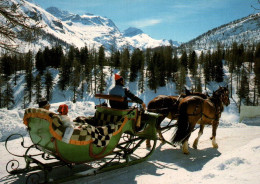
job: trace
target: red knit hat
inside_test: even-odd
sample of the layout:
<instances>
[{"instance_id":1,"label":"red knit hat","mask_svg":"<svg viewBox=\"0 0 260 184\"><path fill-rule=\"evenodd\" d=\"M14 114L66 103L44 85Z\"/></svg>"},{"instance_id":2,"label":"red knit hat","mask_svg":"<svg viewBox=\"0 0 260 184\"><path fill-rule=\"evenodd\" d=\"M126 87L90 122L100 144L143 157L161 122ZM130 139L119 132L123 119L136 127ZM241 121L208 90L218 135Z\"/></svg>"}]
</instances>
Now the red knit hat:
<instances>
[{"instance_id":1,"label":"red knit hat","mask_svg":"<svg viewBox=\"0 0 260 184\"><path fill-rule=\"evenodd\" d=\"M60 105L57 111L62 115L67 115L68 111L68 106L65 104L61 104L63 105Z\"/></svg>"},{"instance_id":2,"label":"red knit hat","mask_svg":"<svg viewBox=\"0 0 260 184\"><path fill-rule=\"evenodd\" d=\"M117 74L115 74L115 80L118 80L122 78L123 77Z\"/></svg>"}]
</instances>

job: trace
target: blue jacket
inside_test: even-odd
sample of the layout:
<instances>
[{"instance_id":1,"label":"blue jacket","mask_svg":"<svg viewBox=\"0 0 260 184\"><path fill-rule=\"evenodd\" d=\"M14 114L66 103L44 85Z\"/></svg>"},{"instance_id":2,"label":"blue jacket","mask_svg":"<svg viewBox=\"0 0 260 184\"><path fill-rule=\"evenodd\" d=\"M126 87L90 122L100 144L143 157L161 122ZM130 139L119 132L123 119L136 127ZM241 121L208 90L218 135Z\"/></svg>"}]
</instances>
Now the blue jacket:
<instances>
[{"instance_id":1,"label":"blue jacket","mask_svg":"<svg viewBox=\"0 0 260 184\"><path fill-rule=\"evenodd\" d=\"M123 102L114 101L110 100L109 102L111 107L113 108L120 109L127 109L128 107L127 97L128 98L129 98L133 101L137 103L142 104L143 102L142 100L130 92L128 89L121 85L116 85L110 90L109 94L112 95L123 97L125 98L125 101Z\"/></svg>"},{"instance_id":2,"label":"blue jacket","mask_svg":"<svg viewBox=\"0 0 260 184\"><path fill-rule=\"evenodd\" d=\"M123 97L126 97L125 92L124 86L119 85L115 85L110 91L109 94L112 95Z\"/></svg>"}]
</instances>

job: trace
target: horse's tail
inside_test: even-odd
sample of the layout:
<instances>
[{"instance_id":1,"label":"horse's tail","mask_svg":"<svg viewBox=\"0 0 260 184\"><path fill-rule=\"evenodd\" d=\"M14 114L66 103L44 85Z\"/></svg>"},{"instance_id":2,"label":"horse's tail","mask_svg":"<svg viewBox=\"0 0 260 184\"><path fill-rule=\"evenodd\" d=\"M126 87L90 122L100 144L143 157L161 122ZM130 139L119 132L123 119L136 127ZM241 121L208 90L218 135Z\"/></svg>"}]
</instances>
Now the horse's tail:
<instances>
[{"instance_id":1,"label":"horse's tail","mask_svg":"<svg viewBox=\"0 0 260 184\"><path fill-rule=\"evenodd\" d=\"M187 111L188 104L189 103L185 102L181 104L180 103L179 111L179 115L177 123L177 127L175 133L174 133L172 138L171 141L173 144L178 143L178 144L183 142L188 135L190 134L190 130L189 125Z\"/></svg>"}]
</instances>

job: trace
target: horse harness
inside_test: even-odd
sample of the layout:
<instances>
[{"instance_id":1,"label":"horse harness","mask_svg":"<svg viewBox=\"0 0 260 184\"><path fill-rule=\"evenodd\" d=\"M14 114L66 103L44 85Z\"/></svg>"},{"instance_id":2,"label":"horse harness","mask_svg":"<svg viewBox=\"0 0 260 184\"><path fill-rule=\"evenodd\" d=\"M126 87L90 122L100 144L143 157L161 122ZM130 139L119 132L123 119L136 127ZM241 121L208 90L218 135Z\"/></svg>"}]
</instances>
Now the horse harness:
<instances>
[{"instance_id":1,"label":"horse harness","mask_svg":"<svg viewBox=\"0 0 260 184\"><path fill-rule=\"evenodd\" d=\"M212 118L207 115L208 114L202 113L204 112L203 108L203 104L201 102L200 107L201 111L198 113L196 113L197 109L198 111L199 105L196 106L194 112L191 114L187 114L187 116L195 116L199 115L203 116L207 119L214 121L214 120L217 121L219 120L220 116L221 113L223 108L221 108L222 104L219 105L221 106L217 106L216 101L215 103L210 100L211 99L205 99L214 107L215 111L215 118ZM205 101L203 98L203 103L205 103ZM218 99L221 101L219 98Z\"/></svg>"}]
</instances>

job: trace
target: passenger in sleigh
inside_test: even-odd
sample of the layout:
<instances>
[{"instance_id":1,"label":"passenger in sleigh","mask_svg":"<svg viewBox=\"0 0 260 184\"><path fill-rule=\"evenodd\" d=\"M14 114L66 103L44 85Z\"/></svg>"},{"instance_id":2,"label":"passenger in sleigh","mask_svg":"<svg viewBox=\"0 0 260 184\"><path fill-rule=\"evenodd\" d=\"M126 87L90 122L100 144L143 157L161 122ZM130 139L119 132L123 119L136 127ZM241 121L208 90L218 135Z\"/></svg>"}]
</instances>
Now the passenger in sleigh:
<instances>
[{"instance_id":1,"label":"passenger in sleigh","mask_svg":"<svg viewBox=\"0 0 260 184\"><path fill-rule=\"evenodd\" d=\"M69 143L69 142L74 130L74 122L72 121L71 120L67 114L68 114L68 106L65 104L61 104L63 105L60 105L57 111L59 112L58 116L59 116L61 120L64 127L66 127L66 129L62 139L63 142L68 143Z\"/></svg>"},{"instance_id":2,"label":"passenger in sleigh","mask_svg":"<svg viewBox=\"0 0 260 184\"><path fill-rule=\"evenodd\" d=\"M123 77L117 74L115 74L115 86L110 90L109 95L113 95L117 96L124 97L124 102L121 102L110 100L109 103L111 107L111 108L120 109L128 109L128 103L127 98L129 98L133 101L137 103L142 105L143 109L146 110L146 106L142 99L139 98L132 93L131 94L130 90L125 87L124 86L124 81Z\"/></svg>"},{"instance_id":3,"label":"passenger in sleigh","mask_svg":"<svg viewBox=\"0 0 260 184\"><path fill-rule=\"evenodd\" d=\"M46 109L44 110L49 110L51 105L49 103L47 99L43 98L39 100L38 103L39 108Z\"/></svg>"}]
</instances>

